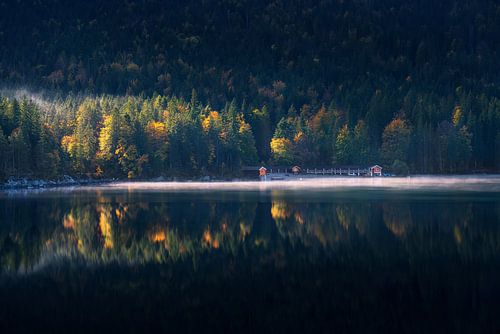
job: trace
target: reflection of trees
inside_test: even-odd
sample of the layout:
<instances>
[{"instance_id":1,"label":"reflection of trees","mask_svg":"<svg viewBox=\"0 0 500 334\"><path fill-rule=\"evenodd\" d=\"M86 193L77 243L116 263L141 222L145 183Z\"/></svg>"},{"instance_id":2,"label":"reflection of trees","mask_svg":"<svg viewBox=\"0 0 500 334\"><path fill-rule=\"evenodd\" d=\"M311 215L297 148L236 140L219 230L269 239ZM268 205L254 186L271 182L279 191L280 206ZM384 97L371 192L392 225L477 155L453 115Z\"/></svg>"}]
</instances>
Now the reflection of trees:
<instances>
[{"instance_id":1,"label":"reflection of trees","mask_svg":"<svg viewBox=\"0 0 500 334\"><path fill-rule=\"evenodd\" d=\"M138 195L124 194L113 196L100 195L97 199L78 198L67 201L56 201L49 205L18 209L13 213L6 210L0 211L2 222L13 218L14 223L0 225L0 263L3 270L14 271L25 268L29 270L39 263L47 263L60 258L81 259L86 263L96 264L114 262L131 264L146 263L164 263L215 252L238 256L249 252L278 263L295 248L321 250L333 255L339 247L356 247L364 242L376 254L392 245L413 254L454 254L458 251L461 256L493 256L499 252L500 227L494 223L499 213L491 208L491 204L479 203L440 204L366 201L301 202L288 200L283 194L274 194L271 203L226 198L222 200L176 200L170 197L151 202Z\"/></svg>"},{"instance_id":2,"label":"reflection of trees","mask_svg":"<svg viewBox=\"0 0 500 334\"><path fill-rule=\"evenodd\" d=\"M340 241L345 241L349 239L350 233L357 233L361 235L365 234L369 223L371 206L370 204L362 203L304 203L296 204L283 201L276 201L272 203L271 214L274 220L278 230L282 236L309 245L319 244L323 247L329 247Z\"/></svg>"},{"instance_id":3,"label":"reflection of trees","mask_svg":"<svg viewBox=\"0 0 500 334\"><path fill-rule=\"evenodd\" d=\"M393 203L384 203L382 207L383 207L383 218L385 226L397 237L402 237L408 232L412 225L412 221L409 204Z\"/></svg>"},{"instance_id":4,"label":"reflection of trees","mask_svg":"<svg viewBox=\"0 0 500 334\"><path fill-rule=\"evenodd\" d=\"M339 223L347 230L355 228L360 234L364 234L367 232L369 220L370 220L371 204L369 203L352 203L348 204L338 204L336 207L336 212Z\"/></svg>"}]
</instances>

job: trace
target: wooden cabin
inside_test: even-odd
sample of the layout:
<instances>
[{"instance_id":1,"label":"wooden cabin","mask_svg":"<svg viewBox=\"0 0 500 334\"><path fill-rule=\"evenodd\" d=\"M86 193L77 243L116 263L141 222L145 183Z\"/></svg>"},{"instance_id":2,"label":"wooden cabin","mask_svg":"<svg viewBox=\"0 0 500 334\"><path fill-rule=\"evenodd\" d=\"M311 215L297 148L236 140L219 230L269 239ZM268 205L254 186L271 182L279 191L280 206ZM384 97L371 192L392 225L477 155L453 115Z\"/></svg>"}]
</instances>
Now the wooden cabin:
<instances>
[{"instance_id":1,"label":"wooden cabin","mask_svg":"<svg viewBox=\"0 0 500 334\"><path fill-rule=\"evenodd\" d=\"M302 169L298 166L293 166L292 169L292 173L295 175L297 175L301 173L302 171Z\"/></svg>"},{"instance_id":2,"label":"wooden cabin","mask_svg":"<svg viewBox=\"0 0 500 334\"><path fill-rule=\"evenodd\" d=\"M262 166L262 167L259 168L259 177L266 177L267 171L267 169L266 168Z\"/></svg>"},{"instance_id":3,"label":"wooden cabin","mask_svg":"<svg viewBox=\"0 0 500 334\"><path fill-rule=\"evenodd\" d=\"M370 174L370 176L382 176L382 167L378 165L375 165L369 168Z\"/></svg>"}]
</instances>

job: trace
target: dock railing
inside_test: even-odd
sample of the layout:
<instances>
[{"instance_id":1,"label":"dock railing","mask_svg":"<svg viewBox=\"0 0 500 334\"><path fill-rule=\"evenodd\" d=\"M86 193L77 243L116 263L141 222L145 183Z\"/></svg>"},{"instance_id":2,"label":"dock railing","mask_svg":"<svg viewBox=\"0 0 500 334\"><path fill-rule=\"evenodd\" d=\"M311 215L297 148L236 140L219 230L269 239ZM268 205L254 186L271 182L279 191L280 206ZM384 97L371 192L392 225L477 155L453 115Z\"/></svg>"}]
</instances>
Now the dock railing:
<instances>
[{"instance_id":1,"label":"dock railing","mask_svg":"<svg viewBox=\"0 0 500 334\"><path fill-rule=\"evenodd\" d=\"M338 175L357 176L368 175L369 173L369 169L367 168L331 168L327 169L323 168L319 169L317 168L311 169L307 168L306 170L305 168L305 174L320 175Z\"/></svg>"}]
</instances>

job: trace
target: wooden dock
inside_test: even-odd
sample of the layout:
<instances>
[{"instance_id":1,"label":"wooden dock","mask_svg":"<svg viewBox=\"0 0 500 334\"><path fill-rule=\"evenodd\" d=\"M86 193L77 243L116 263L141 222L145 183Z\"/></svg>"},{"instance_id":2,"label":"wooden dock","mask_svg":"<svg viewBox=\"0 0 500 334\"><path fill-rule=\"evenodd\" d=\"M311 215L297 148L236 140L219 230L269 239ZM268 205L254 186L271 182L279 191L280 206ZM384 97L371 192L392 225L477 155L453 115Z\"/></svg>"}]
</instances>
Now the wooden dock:
<instances>
[{"instance_id":1,"label":"wooden dock","mask_svg":"<svg viewBox=\"0 0 500 334\"><path fill-rule=\"evenodd\" d=\"M242 168L242 172L247 174L258 175L261 177L265 177L267 175L275 179L282 177L287 177L292 175L299 176L299 175L306 176L383 176L382 171L382 167L378 165L375 165L370 167L358 166L344 166L312 168L302 168L298 166L288 167L290 166L279 166L267 167L247 166Z\"/></svg>"},{"instance_id":2,"label":"wooden dock","mask_svg":"<svg viewBox=\"0 0 500 334\"><path fill-rule=\"evenodd\" d=\"M370 175L370 170L367 168L317 168L311 169L307 168L303 170L301 174L310 175L327 175L348 176L365 176ZM286 174L291 173L290 169L271 168L268 172L269 175L276 174Z\"/></svg>"}]
</instances>

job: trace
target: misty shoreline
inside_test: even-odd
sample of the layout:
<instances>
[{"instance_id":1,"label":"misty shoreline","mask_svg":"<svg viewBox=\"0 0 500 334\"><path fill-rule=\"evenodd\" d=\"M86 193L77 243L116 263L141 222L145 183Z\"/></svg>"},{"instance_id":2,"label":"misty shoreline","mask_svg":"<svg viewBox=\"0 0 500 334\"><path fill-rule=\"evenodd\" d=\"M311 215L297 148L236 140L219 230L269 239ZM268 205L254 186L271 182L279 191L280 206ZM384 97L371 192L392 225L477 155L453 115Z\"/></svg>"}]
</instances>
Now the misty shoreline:
<instances>
[{"instance_id":1,"label":"misty shoreline","mask_svg":"<svg viewBox=\"0 0 500 334\"><path fill-rule=\"evenodd\" d=\"M27 178L11 179L0 184L0 191L19 190L38 190L63 188L80 189L92 189L96 187L117 190L123 189L166 190L205 190L209 189L220 190L247 190L267 188L272 189L298 189L303 188L326 189L355 187L360 188L397 188L418 189L422 188L431 189L470 190L491 186L490 191L500 191L500 174L452 174L448 175L430 174L423 174L404 176L382 177L350 176L334 176L290 175L282 179L262 181L256 178L215 178L207 176L197 177L162 177L132 180L122 179L107 179L73 178L67 175L58 180L28 179Z\"/></svg>"}]
</instances>

